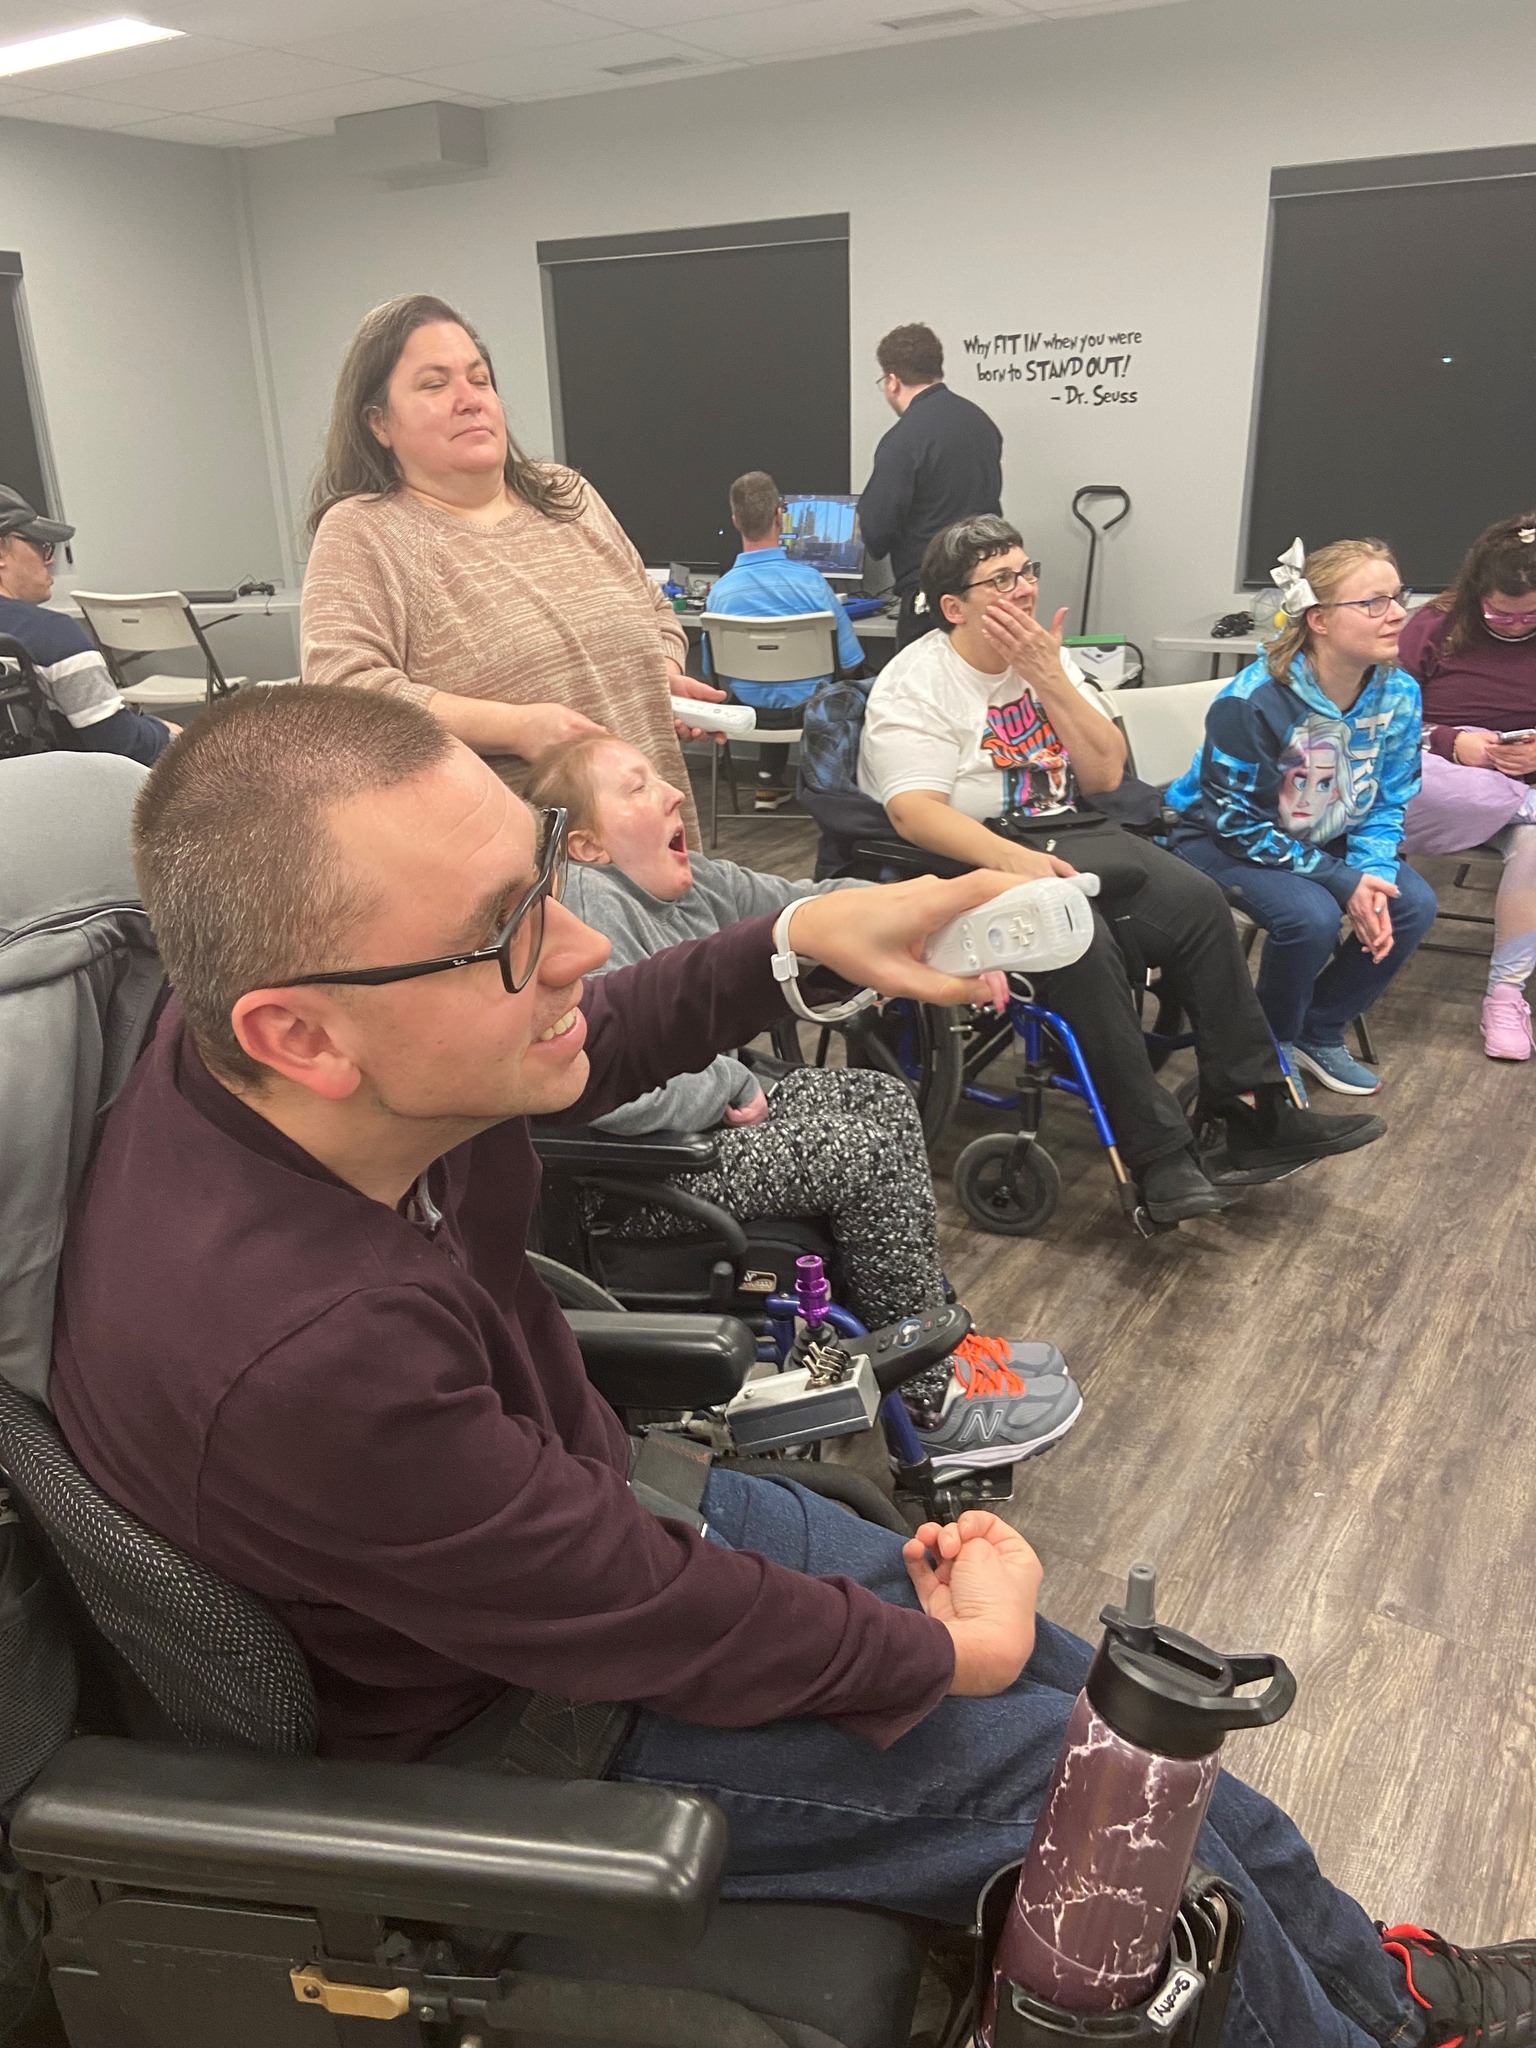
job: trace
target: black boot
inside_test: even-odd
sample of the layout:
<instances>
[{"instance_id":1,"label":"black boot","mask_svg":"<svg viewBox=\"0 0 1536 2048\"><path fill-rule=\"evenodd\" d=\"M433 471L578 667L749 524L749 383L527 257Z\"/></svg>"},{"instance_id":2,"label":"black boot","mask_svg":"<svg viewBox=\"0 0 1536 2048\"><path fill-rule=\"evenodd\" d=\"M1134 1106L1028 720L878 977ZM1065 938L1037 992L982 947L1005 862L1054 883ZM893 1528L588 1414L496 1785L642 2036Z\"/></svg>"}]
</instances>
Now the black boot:
<instances>
[{"instance_id":1,"label":"black boot","mask_svg":"<svg viewBox=\"0 0 1536 2048\"><path fill-rule=\"evenodd\" d=\"M1225 1179L1225 1168L1245 1184L1281 1177L1317 1160L1354 1151L1384 1136L1387 1126L1381 1117L1367 1113L1327 1116L1296 1106L1284 1082L1265 1085L1256 1090L1253 1107L1241 1099L1221 1105L1210 1114L1220 1117L1225 1127L1224 1160L1215 1168L1218 1181Z\"/></svg>"},{"instance_id":2,"label":"black boot","mask_svg":"<svg viewBox=\"0 0 1536 2048\"><path fill-rule=\"evenodd\" d=\"M1462 1949L1430 1931L1407 1924L1381 1930L1383 1949L1403 1965L1411 1998L1426 2015L1425 2048L1524 2048L1536 2042L1536 1941L1531 1940L1475 1949Z\"/></svg>"},{"instance_id":3,"label":"black boot","mask_svg":"<svg viewBox=\"0 0 1536 2048\"><path fill-rule=\"evenodd\" d=\"M1205 1175L1191 1150L1186 1148L1153 1161L1139 1170L1137 1177L1143 1204L1152 1220L1162 1223L1172 1223L1218 1212L1230 1206L1235 1198L1218 1190Z\"/></svg>"}]
</instances>

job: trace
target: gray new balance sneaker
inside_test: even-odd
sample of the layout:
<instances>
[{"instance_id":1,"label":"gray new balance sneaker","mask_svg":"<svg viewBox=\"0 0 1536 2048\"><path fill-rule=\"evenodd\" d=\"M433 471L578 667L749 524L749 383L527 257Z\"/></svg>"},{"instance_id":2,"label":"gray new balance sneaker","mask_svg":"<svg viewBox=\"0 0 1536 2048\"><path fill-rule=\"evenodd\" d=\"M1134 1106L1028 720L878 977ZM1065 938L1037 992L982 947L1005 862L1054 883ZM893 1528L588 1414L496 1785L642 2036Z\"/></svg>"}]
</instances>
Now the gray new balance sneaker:
<instances>
[{"instance_id":1,"label":"gray new balance sneaker","mask_svg":"<svg viewBox=\"0 0 1536 2048\"><path fill-rule=\"evenodd\" d=\"M962 1470L1007 1465L1032 1457L1063 1437L1077 1421L1082 1409L1082 1393L1070 1376L1060 1350L1048 1343L1024 1343L972 1334L951 1357L952 1379L937 1423L916 1429L939 1477Z\"/></svg>"}]
</instances>

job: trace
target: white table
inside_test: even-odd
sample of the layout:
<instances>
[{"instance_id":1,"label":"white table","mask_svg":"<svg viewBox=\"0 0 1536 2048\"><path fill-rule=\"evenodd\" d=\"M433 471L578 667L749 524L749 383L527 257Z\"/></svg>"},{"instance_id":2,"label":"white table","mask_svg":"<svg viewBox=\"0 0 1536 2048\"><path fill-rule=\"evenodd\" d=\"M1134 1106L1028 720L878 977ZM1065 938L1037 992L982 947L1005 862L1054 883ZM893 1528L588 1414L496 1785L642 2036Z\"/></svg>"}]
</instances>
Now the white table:
<instances>
[{"instance_id":1,"label":"white table","mask_svg":"<svg viewBox=\"0 0 1536 2048\"><path fill-rule=\"evenodd\" d=\"M1209 675L1213 680L1221 674L1220 663L1223 656L1232 656L1235 663L1234 673L1254 658L1260 650L1261 642L1251 634L1220 638L1212 637L1210 630L1219 614L1211 614L1180 626L1174 632L1154 637L1154 646L1167 652L1204 653L1211 655Z\"/></svg>"}]
</instances>

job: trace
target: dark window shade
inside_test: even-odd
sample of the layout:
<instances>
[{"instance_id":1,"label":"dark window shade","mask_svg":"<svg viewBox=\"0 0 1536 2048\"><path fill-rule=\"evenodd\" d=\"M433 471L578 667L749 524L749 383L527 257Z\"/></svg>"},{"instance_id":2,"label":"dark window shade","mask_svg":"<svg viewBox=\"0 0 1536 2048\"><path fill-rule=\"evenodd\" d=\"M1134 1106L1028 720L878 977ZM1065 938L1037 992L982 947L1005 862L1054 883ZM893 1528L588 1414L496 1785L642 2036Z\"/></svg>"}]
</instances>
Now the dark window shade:
<instances>
[{"instance_id":1,"label":"dark window shade","mask_svg":"<svg viewBox=\"0 0 1536 2048\"><path fill-rule=\"evenodd\" d=\"M591 479L648 563L679 559L728 565L737 553L726 501L731 481L750 469L768 470L784 492L844 493L849 490L850 435L847 240L833 239L548 264L565 458Z\"/></svg>"},{"instance_id":2,"label":"dark window shade","mask_svg":"<svg viewBox=\"0 0 1536 2048\"><path fill-rule=\"evenodd\" d=\"M1394 544L1407 582L1424 589L1444 587L1479 530L1536 502L1536 299L1536 176L1470 176L1462 152L1452 181L1391 186L1386 163L1360 167L1382 173L1382 189L1324 191L1274 198L1258 421L1250 467L1244 574L1249 585L1265 581L1276 556L1299 532L1311 547L1343 537L1378 536ZM1433 160L1417 159L1412 168L1423 177ZM1276 172L1294 183L1303 172ZM1351 167L1329 166L1336 179Z\"/></svg>"},{"instance_id":3,"label":"dark window shade","mask_svg":"<svg viewBox=\"0 0 1536 2048\"><path fill-rule=\"evenodd\" d=\"M29 389L19 324L18 277L0 274L0 481L19 491L34 508L45 512L50 509Z\"/></svg>"}]
</instances>

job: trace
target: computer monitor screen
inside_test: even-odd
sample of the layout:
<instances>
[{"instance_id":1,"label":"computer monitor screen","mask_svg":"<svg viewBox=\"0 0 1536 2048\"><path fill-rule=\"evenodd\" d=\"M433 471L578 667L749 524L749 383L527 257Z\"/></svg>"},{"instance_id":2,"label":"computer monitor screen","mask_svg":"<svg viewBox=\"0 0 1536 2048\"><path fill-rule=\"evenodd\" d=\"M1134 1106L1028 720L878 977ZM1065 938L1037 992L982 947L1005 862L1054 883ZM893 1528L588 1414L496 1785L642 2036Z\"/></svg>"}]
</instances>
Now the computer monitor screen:
<instances>
[{"instance_id":1,"label":"computer monitor screen","mask_svg":"<svg viewBox=\"0 0 1536 2048\"><path fill-rule=\"evenodd\" d=\"M784 500L781 516L782 542L790 559L807 563L828 575L861 576L864 564L864 550L857 519L857 497L830 495L792 495Z\"/></svg>"}]
</instances>

